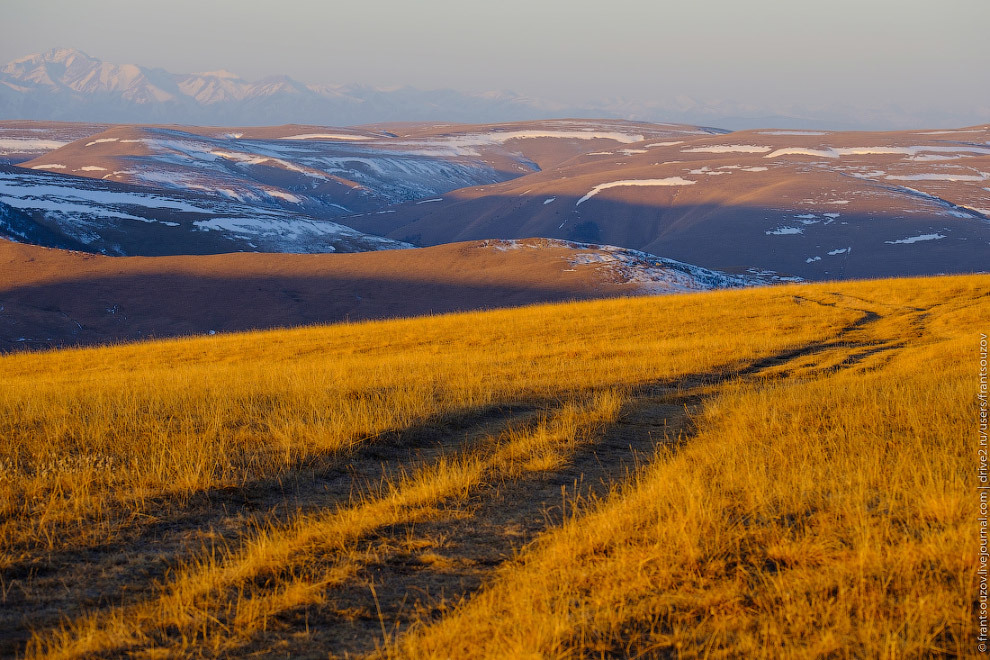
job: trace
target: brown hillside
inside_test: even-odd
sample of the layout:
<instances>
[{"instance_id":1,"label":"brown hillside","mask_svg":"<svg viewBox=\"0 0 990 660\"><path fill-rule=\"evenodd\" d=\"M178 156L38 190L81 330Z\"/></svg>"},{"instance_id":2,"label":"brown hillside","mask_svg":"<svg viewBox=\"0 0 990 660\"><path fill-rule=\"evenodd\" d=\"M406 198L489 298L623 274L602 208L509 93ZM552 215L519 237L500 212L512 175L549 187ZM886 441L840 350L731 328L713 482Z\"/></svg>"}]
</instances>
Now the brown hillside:
<instances>
[{"instance_id":1,"label":"brown hillside","mask_svg":"<svg viewBox=\"0 0 990 660\"><path fill-rule=\"evenodd\" d=\"M632 282L619 271L594 261L607 254L599 249L533 240L516 243L470 242L420 249L347 254L308 255L243 253L202 256L148 257L107 257L0 241L0 268L5 276L0 286L0 351L129 340L153 336L171 336L428 314L643 293L642 285ZM580 264L571 263L579 253L586 256Z\"/></svg>"}]
</instances>

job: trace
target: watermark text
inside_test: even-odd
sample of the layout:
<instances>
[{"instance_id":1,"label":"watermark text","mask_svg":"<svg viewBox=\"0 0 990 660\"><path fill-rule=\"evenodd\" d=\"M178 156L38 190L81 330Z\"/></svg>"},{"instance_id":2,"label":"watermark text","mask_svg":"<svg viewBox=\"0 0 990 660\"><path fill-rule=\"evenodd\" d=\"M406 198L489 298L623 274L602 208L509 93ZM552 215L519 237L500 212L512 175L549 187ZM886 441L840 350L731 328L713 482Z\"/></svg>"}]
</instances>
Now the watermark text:
<instances>
[{"instance_id":1,"label":"watermark text","mask_svg":"<svg viewBox=\"0 0 990 660\"><path fill-rule=\"evenodd\" d=\"M990 508L990 475L987 470L990 459L988 441L988 417L990 413L988 406L988 338L984 332L980 336L978 367L979 376L977 392L978 410L977 416L978 460L977 468L979 503L979 553L978 584L978 625L977 646L980 653L987 653L990 636L990 612L988 612L988 563L990 563L990 548L988 548L988 515Z\"/></svg>"}]
</instances>

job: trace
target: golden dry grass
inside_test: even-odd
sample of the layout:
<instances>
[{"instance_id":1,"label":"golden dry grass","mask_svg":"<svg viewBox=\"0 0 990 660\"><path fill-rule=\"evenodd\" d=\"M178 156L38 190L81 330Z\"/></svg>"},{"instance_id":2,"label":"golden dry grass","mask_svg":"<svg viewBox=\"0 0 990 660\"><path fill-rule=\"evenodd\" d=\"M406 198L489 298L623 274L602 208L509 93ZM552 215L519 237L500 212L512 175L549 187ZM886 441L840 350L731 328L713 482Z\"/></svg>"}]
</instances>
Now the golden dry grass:
<instances>
[{"instance_id":1,"label":"golden dry grass","mask_svg":"<svg viewBox=\"0 0 990 660\"><path fill-rule=\"evenodd\" d=\"M669 653L686 657L771 657L968 655L974 647L972 600L976 560L976 521L968 488L976 339L990 313L990 278L977 276L816 285L586 303L0 357L0 465L0 595L35 633L5 648L34 657L279 654L365 652L414 657L579 657ZM682 434L658 431L655 456L597 500L573 501L562 525L551 521L511 560L463 569L471 554L453 557L440 531L501 520L483 501L518 484L524 490L559 473L621 426L634 406L659 409ZM128 572L102 600L76 596L72 570L101 570L112 547L152 547L163 526L189 527L190 535L161 548L166 568L137 579ZM407 592L366 577L409 556L422 574L469 574L474 582L429 609L390 607ZM274 508L227 518L204 514L222 493L270 493ZM65 573L66 603L85 610L66 619L30 613L55 579L37 567ZM307 491L306 480L320 471L348 465L363 471L340 497ZM435 447L403 450L404 438L434 428ZM374 449L388 437L399 440L380 470ZM280 495L291 481L298 509L276 511ZM515 520L530 514L520 499ZM627 424L622 433L647 433Z\"/></svg>"},{"instance_id":2,"label":"golden dry grass","mask_svg":"<svg viewBox=\"0 0 990 660\"><path fill-rule=\"evenodd\" d=\"M978 534L972 476L976 349L980 329L985 331L990 303L983 292L981 300L951 299L940 310L899 314L900 326L888 322L893 342L910 341L901 351L881 343L854 368L808 374L804 377L724 385L700 417L698 434L678 453L664 453L630 485L587 514L550 534L455 614L416 630L398 646L409 657L572 657L674 653L680 657L900 657L976 655L975 627L972 607ZM931 305L938 296L912 304Z\"/></svg>"}]
</instances>

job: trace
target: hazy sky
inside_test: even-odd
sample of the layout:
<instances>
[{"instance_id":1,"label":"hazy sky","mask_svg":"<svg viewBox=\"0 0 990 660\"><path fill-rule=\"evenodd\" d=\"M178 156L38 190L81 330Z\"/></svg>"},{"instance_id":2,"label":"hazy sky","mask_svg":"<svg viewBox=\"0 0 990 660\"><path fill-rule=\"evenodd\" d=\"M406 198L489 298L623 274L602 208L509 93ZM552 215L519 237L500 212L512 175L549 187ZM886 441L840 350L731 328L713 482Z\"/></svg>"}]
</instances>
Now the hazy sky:
<instances>
[{"instance_id":1,"label":"hazy sky","mask_svg":"<svg viewBox=\"0 0 990 660\"><path fill-rule=\"evenodd\" d=\"M227 68L251 80L280 72L310 83L362 83L377 86L450 87L469 91L504 90L575 104L616 96L638 102L668 102L679 97L748 107L753 114L786 106L821 108L898 106L910 112L950 112L963 107L990 113L990 0L720 0L668 2L653 0L353 0L346 2L307 0L170 0L162 3L139 0L0 0L2 62L56 46L77 47L102 60L162 67L179 73Z\"/></svg>"}]
</instances>

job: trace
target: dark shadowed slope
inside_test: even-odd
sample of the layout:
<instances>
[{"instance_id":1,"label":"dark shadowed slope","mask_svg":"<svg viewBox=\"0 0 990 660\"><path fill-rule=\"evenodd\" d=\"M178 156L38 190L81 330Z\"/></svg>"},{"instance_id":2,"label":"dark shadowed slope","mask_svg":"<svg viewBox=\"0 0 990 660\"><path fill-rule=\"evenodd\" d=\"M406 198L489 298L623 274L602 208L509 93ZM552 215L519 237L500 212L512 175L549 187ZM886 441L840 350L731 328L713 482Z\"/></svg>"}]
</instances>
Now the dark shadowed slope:
<instances>
[{"instance_id":1,"label":"dark shadowed slope","mask_svg":"<svg viewBox=\"0 0 990 660\"><path fill-rule=\"evenodd\" d=\"M250 329L429 314L575 299L710 289L760 283L759 279L734 277L620 249L538 240L520 241L483 241L420 249L323 255L257 254L160 257L106 257L0 241L0 351Z\"/></svg>"}]
</instances>

